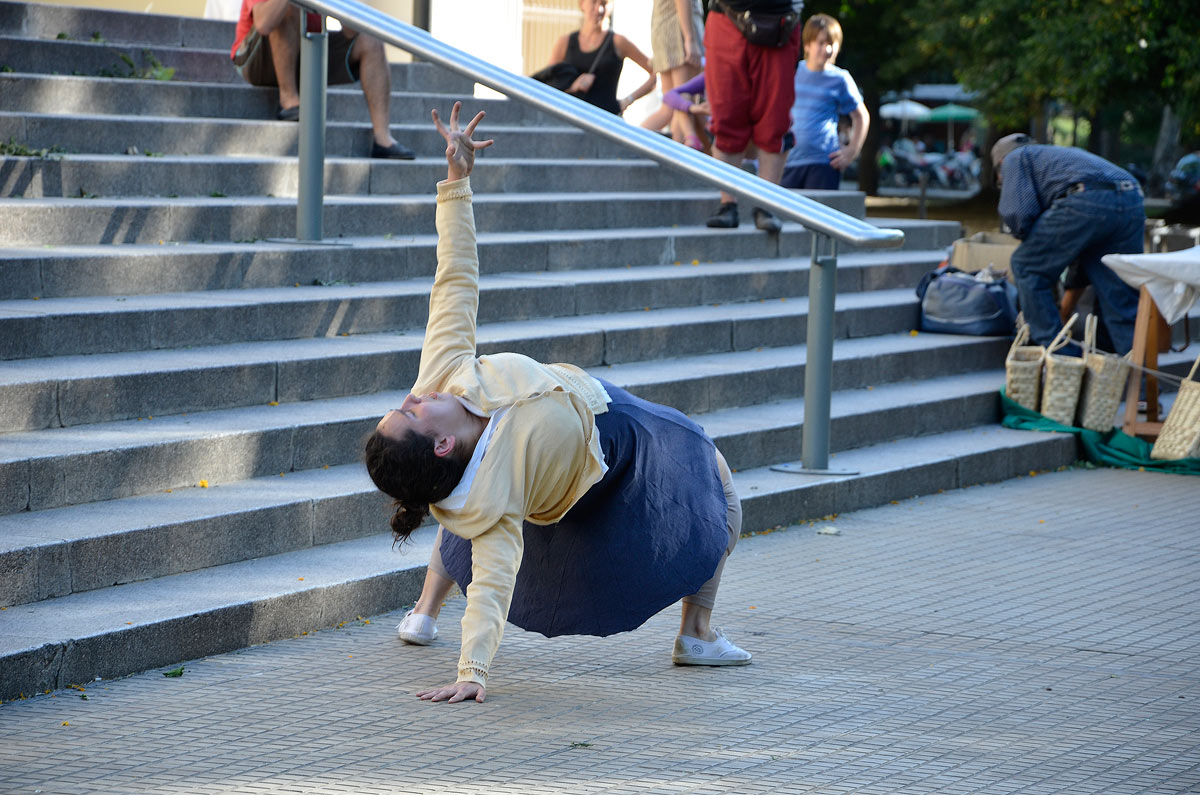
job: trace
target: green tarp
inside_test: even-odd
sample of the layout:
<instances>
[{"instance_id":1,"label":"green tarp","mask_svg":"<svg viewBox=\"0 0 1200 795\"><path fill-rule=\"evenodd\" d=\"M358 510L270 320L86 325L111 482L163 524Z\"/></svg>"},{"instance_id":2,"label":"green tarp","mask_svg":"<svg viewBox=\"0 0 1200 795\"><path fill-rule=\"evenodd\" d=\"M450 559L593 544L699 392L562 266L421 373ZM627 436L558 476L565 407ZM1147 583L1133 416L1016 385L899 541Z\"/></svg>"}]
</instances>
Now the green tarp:
<instances>
[{"instance_id":1,"label":"green tarp","mask_svg":"<svg viewBox=\"0 0 1200 795\"><path fill-rule=\"evenodd\" d=\"M1004 417L1002 421L1003 426L1016 429L1071 433L1078 437L1085 458L1094 464L1120 468L1194 475L1200 475L1200 458L1191 458L1162 461L1149 458L1152 444L1144 440L1126 435L1117 427L1105 433L1060 424L1036 412L1023 407L1007 397L1002 386L1000 392Z\"/></svg>"}]
</instances>

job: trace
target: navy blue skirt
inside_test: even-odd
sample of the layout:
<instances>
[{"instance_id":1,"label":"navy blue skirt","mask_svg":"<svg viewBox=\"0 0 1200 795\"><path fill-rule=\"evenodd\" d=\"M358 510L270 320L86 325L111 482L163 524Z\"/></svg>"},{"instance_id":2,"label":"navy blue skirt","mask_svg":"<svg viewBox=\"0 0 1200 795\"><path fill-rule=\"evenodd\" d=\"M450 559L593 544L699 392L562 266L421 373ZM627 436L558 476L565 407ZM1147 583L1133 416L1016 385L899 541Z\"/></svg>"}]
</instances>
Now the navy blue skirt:
<instances>
[{"instance_id":1,"label":"navy blue skirt","mask_svg":"<svg viewBox=\"0 0 1200 795\"><path fill-rule=\"evenodd\" d=\"M658 611L695 592L712 577L727 546L726 503L712 442L698 425L676 410L646 401L603 381L612 401L607 412L595 417L608 472L554 525L524 524L524 549L508 618L513 625L551 637L570 634L605 636L637 628ZM444 566L465 593L471 578L471 543L445 531L440 549Z\"/></svg>"}]
</instances>

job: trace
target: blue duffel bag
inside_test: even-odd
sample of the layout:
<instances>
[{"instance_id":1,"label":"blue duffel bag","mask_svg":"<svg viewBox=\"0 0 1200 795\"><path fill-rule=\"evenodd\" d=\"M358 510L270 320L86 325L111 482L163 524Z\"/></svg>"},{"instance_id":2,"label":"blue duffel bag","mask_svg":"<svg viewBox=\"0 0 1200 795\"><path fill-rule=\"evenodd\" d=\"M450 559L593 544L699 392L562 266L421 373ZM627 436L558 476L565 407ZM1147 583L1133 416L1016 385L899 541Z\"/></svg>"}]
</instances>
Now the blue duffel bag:
<instances>
[{"instance_id":1,"label":"blue duffel bag","mask_svg":"<svg viewBox=\"0 0 1200 795\"><path fill-rule=\"evenodd\" d=\"M989 279L987 274L976 276L946 264L924 275L916 290L916 295L921 299L920 326L921 331L983 336L1011 336L1014 332L1018 309L1018 295L1016 287L1003 278Z\"/></svg>"}]
</instances>

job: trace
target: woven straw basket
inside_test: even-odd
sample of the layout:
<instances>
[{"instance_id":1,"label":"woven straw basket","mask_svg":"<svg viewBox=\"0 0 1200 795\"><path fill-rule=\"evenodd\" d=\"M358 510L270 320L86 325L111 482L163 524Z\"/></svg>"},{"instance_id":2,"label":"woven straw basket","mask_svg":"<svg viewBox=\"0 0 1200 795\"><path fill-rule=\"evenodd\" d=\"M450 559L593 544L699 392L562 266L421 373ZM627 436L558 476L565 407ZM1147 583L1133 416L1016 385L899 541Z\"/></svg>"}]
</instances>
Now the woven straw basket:
<instances>
[{"instance_id":1,"label":"woven straw basket","mask_svg":"<svg viewBox=\"0 0 1200 795\"><path fill-rule=\"evenodd\" d=\"M1040 411L1042 415L1062 425L1073 425L1085 366L1083 358L1054 354L1060 349L1070 343L1070 330L1079 316L1075 313L1066 323L1046 350L1045 361L1045 373L1043 383L1041 407Z\"/></svg>"},{"instance_id":2,"label":"woven straw basket","mask_svg":"<svg viewBox=\"0 0 1200 795\"><path fill-rule=\"evenodd\" d=\"M1151 453L1151 459L1168 460L1200 457L1200 382L1193 380L1200 365L1200 357L1198 357L1187 377L1181 384L1178 394L1166 419Z\"/></svg>"},{"instance_id":3,"label":"woven straw basket","mask_svg":"<svg viewBox=\"0 0 1200 795\"><path fill-rule=\"evenodd\" d=\"M1113 428L1116 413L1127 381L1130 368L1128 354L1124 357L1094 351L1098 319L1095 315L1089 314L1085 326L1085 370L1082 394L1079 402L1077 426L1094 431L1106 432Z\"/></svg>"},{"instance_id":4,"label":"woven straw basket","mask_svg":"<svg viewBox=\"0 0 1200 795\"><path fill-rule=\"evenodd\" d=\"M1029 327L1027 323L1019 329L1006 358L1006 385L1005 390L1007 397L1025 408L1036 411L1040 394L1041 374L1045 350L1042 346L1025 345L1029 338Z\"/></svg>"}]
</instances>

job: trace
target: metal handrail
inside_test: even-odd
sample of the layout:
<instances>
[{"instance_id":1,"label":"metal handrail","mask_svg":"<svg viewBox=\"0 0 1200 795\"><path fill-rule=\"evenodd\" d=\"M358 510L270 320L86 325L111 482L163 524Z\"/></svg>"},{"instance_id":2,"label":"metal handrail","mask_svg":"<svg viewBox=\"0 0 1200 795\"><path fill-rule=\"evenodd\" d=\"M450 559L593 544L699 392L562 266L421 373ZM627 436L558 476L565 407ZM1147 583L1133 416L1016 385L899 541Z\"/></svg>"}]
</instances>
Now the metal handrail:
<instances>
[{"instance_id":1,"label":"metal handrail","mask_svg":"<svg viewBox=\"0 0 1200 795\"><path fill-rule=\"evenodd\" d=\"M900 230L877 227L762 179L655 133L629 124L614 115L525 76L515 74L448 45L421 30L355 0L297 0L300 5L338 20L352 29L369 34L439 66L458 73L514 99L519 100L557 118L629 148L668 167L679 170L836 240L863 248L886 248L902 246L905 237Z\"/></svg>"},{"instance_id":2,"label":"metal handrail","mask_svg":"<svg viewBox=\"0 0 1200 795\"><path fill-rule=\"evenodd\" d=\"M642 154L666 166L691 175L786 218L797 221L813 232L806 347L802 459L799 463L775 466L779 470L816 474L841 474L828 469L837 255L838 241L865 248L899 247L905 241L902 231L874 226L639 127L626 124L609 113L524 76L517 75L436 40L425 31L395 19L356 0L294 0L298 4L396 46L434 64L463 75L501 93ZM301 57L301 161L301 181L298 205L298 236L303 240L321 240L327 37L323 32L306 35ZM828 254L821 254L824 239L828 237Z\"/></svg>"}]
</instances>

